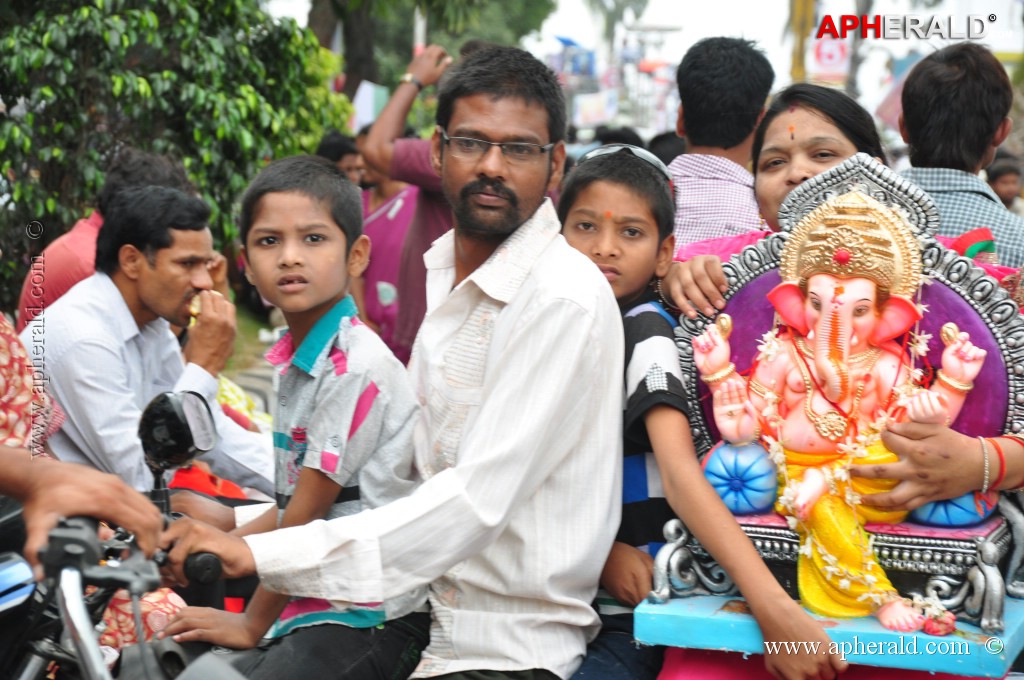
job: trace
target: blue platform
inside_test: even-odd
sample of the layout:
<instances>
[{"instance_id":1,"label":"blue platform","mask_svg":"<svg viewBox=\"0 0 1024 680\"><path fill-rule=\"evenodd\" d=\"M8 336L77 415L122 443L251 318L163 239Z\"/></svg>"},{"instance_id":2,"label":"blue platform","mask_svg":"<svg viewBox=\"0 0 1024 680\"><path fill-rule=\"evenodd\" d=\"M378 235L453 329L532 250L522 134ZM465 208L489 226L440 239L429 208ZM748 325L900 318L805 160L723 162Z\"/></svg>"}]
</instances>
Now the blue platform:
<instances>
[{"instance_id":1,"label":"blue platform","mask_svg":"<svg viewBox=\"0 0 1024 680\"><path fill-rule=\"evenodd\" d=\"M885 629L872 617L843 620L819 618L836 647L851 664L950 673L976 677L1001 678L1007 673L1013 661L1024 648L1024 601L1007 598L1004 616L1006 627L1004 632L996 636L985 634L976 626L958 621L956 631L947 636L939 637L919 633L911 634L899 633ZM742 599L734 596L696 596L672 599L664 604L641 603L634 611L635 638L646 644L763 654L763 639L756 622Z\"/></svg>"}]
</instances>

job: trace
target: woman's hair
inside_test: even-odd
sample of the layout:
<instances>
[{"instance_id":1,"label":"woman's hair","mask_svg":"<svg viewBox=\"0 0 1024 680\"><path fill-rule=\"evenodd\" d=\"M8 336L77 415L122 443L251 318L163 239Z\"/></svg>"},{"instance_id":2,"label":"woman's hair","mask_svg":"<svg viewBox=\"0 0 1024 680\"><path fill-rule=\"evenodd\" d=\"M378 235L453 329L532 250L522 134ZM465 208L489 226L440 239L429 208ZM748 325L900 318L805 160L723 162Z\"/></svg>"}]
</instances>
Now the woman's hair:
<instances>
[{"instance_id":1,"label":"woman's hair","mask_svg":"<svg viewBox=\"0 0 1024 680\"><path fill-rule=\"evenodd\" d=\"M849 96L835 89L806 83L798 83L789 86L776 94L755 132L752 150L753 167L756 172L767 128L778 115L794 106L806 108L824 117L837 127L859 152L864 152L887 163L886 156L873 118L862 106Z\"/></svg>"},{"instance_id":2,"label":"woman's hair","mask_svg":"<svg viewBox=\"0 0 1024 680\"><path fill-rule=\"evenodd\" d=\"M624 186L645 200L657 225L660 242L673 233L674 219L675 214L671 184L666 176L650 162L635 155L626 148L615 152L582 159L567 177L560 197L557 211L560 222L564 224L569 212L583 190L595 182L606 181Z\"/></svg>"}]
</instances>

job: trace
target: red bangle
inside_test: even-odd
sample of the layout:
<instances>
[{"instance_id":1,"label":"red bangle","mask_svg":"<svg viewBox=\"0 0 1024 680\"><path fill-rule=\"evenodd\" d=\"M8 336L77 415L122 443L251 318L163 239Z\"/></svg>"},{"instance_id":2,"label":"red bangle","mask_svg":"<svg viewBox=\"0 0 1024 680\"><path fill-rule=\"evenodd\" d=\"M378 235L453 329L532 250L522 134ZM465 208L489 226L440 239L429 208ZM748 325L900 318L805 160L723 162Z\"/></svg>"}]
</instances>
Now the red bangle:
<instances>
[{"instance_id":1,"label":"red bangle","mask_svg":"<svg viewBox=\"0 0 1024 680\"><path fill-rule=\"evenodd\" d=\"M1006 462L1005 455L1001 447L998 443L996 438L987 439L994 447L997 453L1000 466L999 472L990 487L991 490L998 491L1000 485L1005 478L1006 470Z\"/></svg>"}]
</instances>

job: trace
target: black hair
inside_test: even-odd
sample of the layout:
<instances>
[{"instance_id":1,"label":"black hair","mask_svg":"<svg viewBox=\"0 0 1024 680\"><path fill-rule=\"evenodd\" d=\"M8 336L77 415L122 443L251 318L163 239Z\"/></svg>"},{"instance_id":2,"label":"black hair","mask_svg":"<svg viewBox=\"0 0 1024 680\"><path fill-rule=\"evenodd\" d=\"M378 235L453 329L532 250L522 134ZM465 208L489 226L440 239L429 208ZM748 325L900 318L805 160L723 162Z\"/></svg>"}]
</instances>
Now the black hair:
<instances>
[{"instance_id":1,"label":"black hair","mask_svg":"<svg viewBox=\"0 0 1024 680\"><path fill-rule=\"evenodd\" d=\"M517 48L501 46L493 46L480 49L468 55L449 68L439 86L436 116L436 123L446 131L454 109L455 102L459 99L479 94L489 95L494 99L519 98L529 103L538 103L547 110L549 142L554 143L564 140L566 132L566 108L564 94L553 71L529 53Z\"/></svg>"},{"instance_id":2,"label":"black hair","mask_svg":"<svg viewBox=\"0 0 1024 680\"><path fill-rule=\"evenodd\" d=\"M247 188L242 199L239 220L240 239L245 244L261 199L269 193L298 193L322 204L329 209L332 218L345 235L347 243L346 252L350 250L354 242L362 233L362 202L360 192L334 163L322 157L306 155L299 155L276 160L260 171Z\"/></svg>"},{"instance_id":3,"label":"black hair","mask_svg":"<svg viewBox=\"0 0 1024 680\"><path fill-rule=\"evenodd\" d=\"M988 183L993 183L1001 177L1007 175L1013 175L1022 176L1022 170L1019 162L1011 158L1003 158L992 163L986 170L986 175Z\"/></svg>"},{"instance_id":4,"label":"black hair","mask_svg":"<svg viewBox=\"0 0 1024 680\"><path fill-rule=\"evenodd\" d=\"M560 222L564 224L569 212L583 190L595 182L606 181L624 186L645 200L658 227L659 243L673 233L675 211L671 186L667 177L649 162L638 157L625 148L616 152L589 158L577 164L565 181L559 201L557 211Z\"/></svg>"},{"instance_id":5,"label":"black hair","mask_svg":"<svg viewBox=\"0 0 1024 680\"><path fill-rule=\"evenodd\" d=\"M180 161L167 156L150 153L131 147L125 147L114 155L107 167L103 186L97 198L97 208L100 214L105 216L114 197L121 191L129 188L153 185L171 187L189 194L195 193L195 188L189 180L185 170Z\"/></svg>"},{"instance_id":6,"label":"black hair","mask_svg":"<svg viewBox=\"0 0 1024 680\"><path fill-rule=\"evenodd\" d=\"M753 168L756 175L759 158L768 126L778 115L794 106L803 107L820 115L837 127L858 152L864 152L887 163L886 157L874 119L861 105L844 93L833 88L805 83L798 83L786 87L774 97L755 133L752 149Z\"/></svg>"},{"instance_id":7,"label":"black hair","mask_svg":"<svg viewBox=\"0 0 1024 680\"><path fill-rule=\"evenodd\" d=\"M686 152L686 140L678 136L675 131L667 131L654 136L649 142L647 146L648 150L667 165L680 155Z\"/></svg>"},{"instance_id":8,"label":"black hair","mask_svg":"<svg viewBox=\"0 0 1024 680\"><path fill-rule=\"evenodd\" d=\"M634 129L627 126L612 128L602 126L595 134L595 138L601 145L618 144L627 144L643 148L645 145L639 133Z\"/></svg>"},{"instance_id":9,"label":"black hair","mask_svg":"<svg viewBox=\"0 0 1024 680\"><path fill-rule=\"evenodd\" d=\"M1005 69L987 47L964 41L941 49L918 62L907 77L902 92L902 110L911 163L916 167L950 168L973 173L977 171L992 143L999 126L1009 113L1013 99L1012 88Z\"/></svg>"},{"instance_id":10,"label":"black hair","mask_svg":"<svg viewBox=\"0 0 1024 680\"><path fill-rule=\"evenodd\" d=\"M354 139L336 130L332 130L324 135L317 148L315 155L336 163L344 156L349 155L354 155L359 153L355 143Z\"/></svg>"},{"instance_id":11,"label":"black hair","mask_svg":"<svg viewBox=\"0 0 1024 680\"><path fill-rule=\"evenodd\" d=\"M466 41L459 49L459 57L464 58L478 51L499 46L499 44L487 40L474 38Z\"/></svg>"},{"instance_id":12,"label":"black hair","mask_svg":"<svg viewBox=\"0 0 1024 680\"><path fill-rule=\"evenodd\" d=\"M132 245L146 256L152 265L157 251L172 246L171 230L198 231L206 229L211 210L207 204L199 198L174 188L162 186L145 186L124 189L114 195L103 214L104 221L97 238L95 263L97 271L110 275L118 271L120 249L126 245Z\"/></svg>"},{"instance_id":13,"label":"black hair","mask_svg":"<svg viewBox=\"0 0 1024 680\"><path fill-rule=\"evenodd\" d=\"M754 130L774 81L774 72L765 54L752 41L736 38L714 37L701 40L691 47L684 56L677 70L677 82L687 140L692 145L727 149L740 145Z\"/></svg>"}]
</instances>

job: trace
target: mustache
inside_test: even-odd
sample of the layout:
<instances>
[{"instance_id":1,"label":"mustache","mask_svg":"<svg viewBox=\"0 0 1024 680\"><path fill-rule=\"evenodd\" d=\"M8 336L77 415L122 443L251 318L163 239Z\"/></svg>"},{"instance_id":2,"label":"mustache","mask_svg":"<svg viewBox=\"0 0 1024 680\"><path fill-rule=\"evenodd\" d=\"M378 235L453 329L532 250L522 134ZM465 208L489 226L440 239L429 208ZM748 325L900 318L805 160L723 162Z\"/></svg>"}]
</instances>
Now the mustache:
<instances>
[{"instance_id":1,"label":"mustache","mask_svg":"<svg viewBox=\"0 0 1024 680\"><path fill-rule=\"evenodd\" d=\"M468 184L461 189L460 194L460 198L465 202L471 195L484 192L493 194L507 200L513 208L518 207L518 198L516 194L504 186L502 182L486 179L478 179Z\"/></svg>"}]
</instances>

